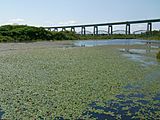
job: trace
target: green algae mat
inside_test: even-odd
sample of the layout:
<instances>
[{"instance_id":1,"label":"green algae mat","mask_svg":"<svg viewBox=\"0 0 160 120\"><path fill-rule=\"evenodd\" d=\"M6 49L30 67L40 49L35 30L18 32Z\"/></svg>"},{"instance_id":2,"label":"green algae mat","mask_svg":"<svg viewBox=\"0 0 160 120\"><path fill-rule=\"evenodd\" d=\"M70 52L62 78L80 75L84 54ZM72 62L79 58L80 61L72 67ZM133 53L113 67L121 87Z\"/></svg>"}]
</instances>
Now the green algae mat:
<instances>
[{"instance_id":1,"label":"green algae mat","mask_svg":"<svg viewBox=\"0 0 160 120\"><path fill-rule=\"evenodd\" d=\"M160 72L158 65L153 65L149 67L144 67L140 65L140 63L132 61L123 56L116 47L110 46L103 46L99 47L91 47L85 48L81 47L69 48L52 48L52 47L40 49L29 49L6 51L1 51L0 54L0 118L10 120L44 120L83 119L149 119L158 119L160 116L160 80L157 76Z\"/></svg>"}]
</instances>

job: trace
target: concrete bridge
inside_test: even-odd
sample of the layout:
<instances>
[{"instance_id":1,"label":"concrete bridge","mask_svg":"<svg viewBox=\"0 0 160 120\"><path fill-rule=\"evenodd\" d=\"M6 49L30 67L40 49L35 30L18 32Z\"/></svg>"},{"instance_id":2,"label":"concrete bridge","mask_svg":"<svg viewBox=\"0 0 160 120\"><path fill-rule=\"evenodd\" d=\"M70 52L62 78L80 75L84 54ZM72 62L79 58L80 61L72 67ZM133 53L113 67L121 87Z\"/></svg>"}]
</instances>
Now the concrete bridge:
<instances>
[{"instance_id":1,"label":"concrete bridge","mask_svg":"<svg viewBox=\"0 0 160 120\"><path fill-rule=\"evenodd\" d=\"M134 21L118 22L109 23L95 24L81 25L65 26L49 27L43 27L47 30L52 31L58 31L60 30L65 31L66 29L70 29L70 31L76 32L76 28L80 28L81 29L80 34L82 35L86 35L88 31L87 32L86 28L91 27L93 28L93 35L98 35L100 30L99 31L99 27L104 26L109 27L107 28L106 29L107 33L110 35L114 34L113 26L124 25L126 26L124 32L125 30L125 34L131 34L131 25L136 24L141 24L146 23L146 31L150 32L151 30L152 32L152 23L159 22L160 22L160 19L151 19L149 20L142 20Z\"/></svg>"}]
</instances>

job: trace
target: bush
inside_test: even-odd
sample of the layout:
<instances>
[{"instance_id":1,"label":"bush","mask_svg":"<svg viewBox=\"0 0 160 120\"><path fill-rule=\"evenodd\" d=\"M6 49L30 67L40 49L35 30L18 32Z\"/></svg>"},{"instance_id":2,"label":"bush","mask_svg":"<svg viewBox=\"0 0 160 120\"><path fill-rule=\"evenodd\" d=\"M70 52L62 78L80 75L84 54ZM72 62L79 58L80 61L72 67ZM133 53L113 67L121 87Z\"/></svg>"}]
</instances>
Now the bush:
<instances>
[{"instance_id":1,"label":"bush","mask_svg":"<svg viewBox=\"0 0 160 120\"><path fill-rule=\"evenodd\" d=\"M61 32L63 31L58 32L54 32L48 31L41 27L37 27L24 25L4 25L6 26L1 26L0 29L0 33L1 39L0 37L0 42L28 42L42 40L74 40L78 39L78 35L76 35L76 33L68 31Z\"/></svg>"},{"instance_id":2,"label":"bush","mask_svg":"<svg viewBox=\"0 0 160 120\"><path fill-rule=\"evenodd\" d=\"M53 36L54 40L77 40L78 39L78 35L76 35L76 33L68 31L62 31L58 32L53 32Z\"/></svg>"},{"instance_id":3,"label":"bush","mask_svg":"<svg viewBox=\"0 0 160 120\"><path fill-rule=\"evenodd\" d=\"M157 60L158 58L160 61L160 50L157 54L156 58L157 56Z\"/></svg>"},{"instance_id":4,"label":"bush","mask_svg":"<svg viewBox=\"0 0 160 120\"><path fill-rule=\"evenodd\" d=\"M13 42L13 38L12 38L8 36L0 36L0 42Z\"/></svg>"}]
</instances>

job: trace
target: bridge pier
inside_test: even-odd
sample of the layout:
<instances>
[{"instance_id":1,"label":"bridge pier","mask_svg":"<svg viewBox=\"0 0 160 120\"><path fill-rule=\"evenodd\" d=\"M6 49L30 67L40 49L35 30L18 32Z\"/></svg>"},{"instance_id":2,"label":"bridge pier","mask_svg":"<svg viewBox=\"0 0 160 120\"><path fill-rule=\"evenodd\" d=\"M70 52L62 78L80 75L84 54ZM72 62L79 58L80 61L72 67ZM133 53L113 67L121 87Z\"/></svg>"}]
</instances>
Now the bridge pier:
<instances>
[{"instance_id":1,"label":"bridge pier","mask_svg":"<svg viewBox=\"0 0 160 120\"><path fill-rule=\"evenodd\" d=\"M66 31L66 28L62 28L62 31Z\"/></svg>"},{"instance_id":2,"label":"bridge pier","mask_svg":"<svg viewBox=\"0 0 160 120\"><path fill-rule=\"evenodd\" d=\"M54 28L54 31L57 32L58 32L58 28Z\"/></svg>"},{"instance_id":3,"label":"bridge pier","mask_svg":"<svg viewBox=\"0 0 160 120\"><path fill-rule=\"evenodd\" d=\"M60 29L61 31L61 28L69 28L72 30L70 31L75 31L75 28L79 28L81 29L80 34L84 35L87 34L86 28L91 27L93 27L93 35L97 35L101 32L98 31L99 28L97 27L102 26L107 26L108 28L107 27L108 31L107 29L109 35L112 35L113 33L113 26L116 25L126 25L125 32L127 34L131 34L131 30L130 29L131 25L136 24L140 24L141 22L141 24L145 23L147 26L147 32L151 32L153 28L152 27L152 23L155 23L160 22L160 19L149 19L151 20L146 20L130 21L120 22L108 23L94 24L82 25L66 26L49 27L43 27L47 30L52 31L50 30L54 31L58 31Z\"/></svg>"},{"instance_id":4,"label":"bridge pier","mask_svg":"<svg viewBox=\"0 0 160 120\"><path fill-rule=\"evenodd\" d=\"M51 28L48 28L48 31L51 31Z\"/></svg>"},{"instance_id":5,"label":"bridge pier","mask_svg":"<svg viewBox=\"0 0 160 120\"><path fill-rule=\"evenodd\" d=\"M86 33L86 29L83 25L81 28L81 35L85 35Z\"/></svg>"},{"instance_id":6,"label":"bridge pier","mask_svg":"<svg viewBox=\"0 0 160 120\"><path fill-rule=\"evenodd\" d=\"M114 26L110 25L108 27L108 34L111 35L113 34L113 27Z\"/></svg>"},{"instance_id":7,"label":"bridge pier","mask_svg":"<svg viewBox=\"0 0 160 120\"><path fill-rule=\"evenodd\" d=\"M130 35L130 24L126 24L126 35Z\"/></svg>"},{"instance_id":8,"label":"bridge pier","mask_svg":"<svg viewBox=\"0 0 160 120\"><path fill-rule=\"evenodd\" d=\"M98 26L94 26L93 35L98 35Z\"/></svg>"},{"instance_id":9,"label":"bridge pier","mask_svg":"<svg viewBox=\"0 0 160 120\"><path fill-rule=\"evenodd\" d=\"M152 30L152 23L148 23L147 26L147 32L151 32Z\"/></svg>"},{"instance_id":10,"label":"bridge pier","mask_svg":"<svg viewBox=\"0 0 160 120\"><path fill-rule=\"evenodd\" d=\"M75 27L71 27L71 32L75 32Z\"/></svg>"}]
</instances>

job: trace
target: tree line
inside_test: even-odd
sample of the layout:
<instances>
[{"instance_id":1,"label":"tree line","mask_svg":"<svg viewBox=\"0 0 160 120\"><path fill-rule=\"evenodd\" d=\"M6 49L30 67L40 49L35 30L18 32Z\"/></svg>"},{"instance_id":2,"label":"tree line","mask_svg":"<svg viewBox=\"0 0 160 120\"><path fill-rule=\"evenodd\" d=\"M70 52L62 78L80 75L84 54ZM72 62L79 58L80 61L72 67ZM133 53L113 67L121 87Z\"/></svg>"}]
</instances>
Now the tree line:
<instances>
[{"instance_id":1,"label":"tree line","mask_svg":"<svg viewBox=\"0 0 160 120\"><path fill-rule=\"evenodd\" d=\"M77 36L74 32L66 31L62 32L61 30L61 32L57 32L49 31L46 30L42 27L38 27L23 25L4 25L6 26L1 26L0 29L0 42L29 42L33 41L50 40L74 40L78 39L78 34Z\"/></svg>"},{"instance_id":2,"label":"tree line","mask_svg":"<svg viewBox=\"0 0 160 120\"><path fill-rule=\"evenodd\" d=\"M5 26L0 26L0 42L31 42L35 41L50 40L75 40L82 39L80 40L95 39L149 39L160 40L160 31L156 31L148 32L136 35L133 34L129 35L122 34L106 35L78 35L74 32L68 31L62 31L58 32L45 30L43 27L38 27L23 25L3 25Z\"/></svg>"}]
</instances>

